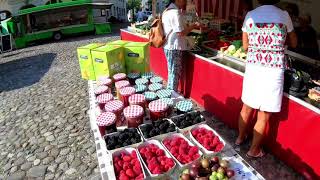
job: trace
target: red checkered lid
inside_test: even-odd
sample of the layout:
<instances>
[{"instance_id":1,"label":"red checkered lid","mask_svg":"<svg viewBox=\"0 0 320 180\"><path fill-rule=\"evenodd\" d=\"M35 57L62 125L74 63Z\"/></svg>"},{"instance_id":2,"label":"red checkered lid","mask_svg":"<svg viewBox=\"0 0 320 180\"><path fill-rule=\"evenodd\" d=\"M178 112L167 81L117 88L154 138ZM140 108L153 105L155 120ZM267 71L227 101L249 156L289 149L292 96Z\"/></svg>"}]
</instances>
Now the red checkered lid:
<instances>
[{"instance_id":1,"label":"red checkered lid","mask_svg":"<svg viewBox=\"0 0 320 180\"><path fill-rule=\"evenodd\" d=\"M121 80L123 81L119 81L115 83L115 87L118 89L120 89L124 87L126 87L130 85L129 81L125 80Z\"/></svg>"},{"instance_id":2,"label":"red checkered lid","mask_svg":"<svg viewBox=\"0 0 320 180\"><path fill-rule=\"evenodd\" d=\"M124 96L129 96L134 94L135 92L135 88L131 87L125 87L120 89L120 94Z\"/></svg>"},{"instance_id":3,"label":"red checkered lid","mask_svg":"<svg viewBox=\"0 0 320 180\"><path fill-rule=\"evenodd\" d=\"M143 115L144 113L144 111L142 107L138 105L133 105L126 107L124 110L124 116L127 118L136 118Z\"/></svg>"},{"instance_id":4,"label":"red checkered lid","mask_svg":"<svg viewBox=\"0 0 320 180\"><path fill-rule=\"evenodd\" d=\"M115 123L116 119L116 115L114 113L110 112L104 112L100 114L97 118L97 125L100 126L109 126Z\"/></svg>"},{"instance_id":5,"label":"red checkered lid","mask_svg":"<svg viewBox=\"0 0 320 180\"><path fill-rule=\"evenodd\" d=\"M113 78L115 81L122 80L126 78L126 74L124 73L117 73L119 74L115 74L113 77Z\"/></svg>"},{"instance_id":6,"label":"red checkered lid","mask_svg":"<svg viewBox=\"0 0 320 180\"><path fill-rule=\"evenodd\" d=\"M159 100L156 100L149 103L149 110L153 112L162 112L166 111L169 107L168 104L163 101Z\"/></svg>"},{"instance_id":7,"label":"red checkered lid","mask_svg":"<svg viewBox=\"0 0 320 180\"><path fill-rule=\"evenodd\" d=\"M135 104L144 103L146 100L144 95L142 94L133 94L135 95L131 95L129 98L129 103L131 104Z\"/></svg>"},{"instance_id":8,"label":"red checkered lid","mask_svg":"<svg viewBox=\"0 0 320 180\"><path fill-rule=\"evenodd\" d=\"M123 106L123 102L119 100L114 100L107 102L105 105L105 111L110 112L114 112L122 110L124 105Z\"/></svg>"},{"instance_id":9,"label":"red checkered lid","mask_svg":"<svg viewBox=\"0 0 320 180\"><path fill-rule=\"evenodd\" d=\"M104 94L99 94L101 95L97 96L97 102L100 103L107 103L109 101L113 100L113 98L114 98L112 94L108 93L102 93Z\"/></svg>"},{"instance_id":10,"label":"red checkered lid","mask_svg":"<svg viewBox=\"0 0 320 180\"><path fill-rule=\"evenodd\" d=\"M97 96L98 95L103 93L107 93L109 89L107 86L103 85L99 86L94 90L94 92Z\"/></svg>"},{"instance_id":11,"label":"red checkered lid","mask_svg":"<svg viewBox=\"0 0 320 180\"><path fill-rule=\"evenodd\" d=\"M107 76L100 76L98 79L98 83L97 81L98 85L102 85L109 86L112 84L112 80Z\"/></svg>"}]
</instances>

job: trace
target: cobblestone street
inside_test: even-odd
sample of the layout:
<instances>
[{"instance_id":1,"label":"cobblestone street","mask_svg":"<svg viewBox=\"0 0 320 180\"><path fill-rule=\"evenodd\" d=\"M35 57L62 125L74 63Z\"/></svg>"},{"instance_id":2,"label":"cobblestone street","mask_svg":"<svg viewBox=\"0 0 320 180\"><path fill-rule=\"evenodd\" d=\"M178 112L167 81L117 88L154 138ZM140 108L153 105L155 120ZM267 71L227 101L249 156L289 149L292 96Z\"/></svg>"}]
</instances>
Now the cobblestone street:
<instances>
[{"instance_id":1,"label":"cobblestone street","mask_svg":"<svg viewBox=\"0 0 320 180\"><path fill-rule=\"evenodd\" d=\"M87 113L88 109L87 81L81 80L76 50L77 47L93 42L106 42L120 37L117 34L105 36L88 36L66 39L60 42L51 42L3 54L0 55L0 145L1 152L0 157L0 179L99 179L99 174L93 138L90 132L90 125Z\"/></svg>"}]
</instances>

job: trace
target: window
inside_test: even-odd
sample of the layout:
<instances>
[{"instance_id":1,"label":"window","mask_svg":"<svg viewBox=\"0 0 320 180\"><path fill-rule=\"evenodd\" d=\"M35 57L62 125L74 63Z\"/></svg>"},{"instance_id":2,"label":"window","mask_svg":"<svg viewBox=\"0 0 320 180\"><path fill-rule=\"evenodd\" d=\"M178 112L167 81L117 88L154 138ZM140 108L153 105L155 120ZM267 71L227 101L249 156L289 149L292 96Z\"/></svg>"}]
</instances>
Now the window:
<instances>
[{"instance_id":1,"label":"window","mask_svg":"<svg viewBox=\"0 0 320 180\"><path fill-rule=\"evenodd\" d=\"M106 16L106 10L105 9L101 9L101 16Z\"/></svg>"}]
</instances>

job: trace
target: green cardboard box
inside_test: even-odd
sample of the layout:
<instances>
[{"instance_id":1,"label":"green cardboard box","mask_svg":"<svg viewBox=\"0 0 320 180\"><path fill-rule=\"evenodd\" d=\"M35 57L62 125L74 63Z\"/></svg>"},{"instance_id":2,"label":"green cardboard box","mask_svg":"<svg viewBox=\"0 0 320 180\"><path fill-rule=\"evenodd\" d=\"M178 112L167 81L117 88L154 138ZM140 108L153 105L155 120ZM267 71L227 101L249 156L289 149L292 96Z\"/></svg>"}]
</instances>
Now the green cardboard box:
<instances>
[{"instance_id":1,"label":"green cardboard box","mask_svg":"<svg viewBox=\"0 0 320 180\"><path fill-rule=\"evenodd\" d=\"M88 80L96 80L96 78L95 74L92 60L91 51L96 48L103 46L105 44L99 43L93 43L88 45L80 47L77 48L78 58L80 67L81 75L82 78Z\"/></svg>"},{"instance_id":2,"label":"green cardboard box","mask_svg":"<svg viewBox=\"0 0 320 180\"><path fill-rule=\"evenodd\" d=\"M124 53L123 55L124 50L123 47L110 46L106 45L92 50L92 57L94 66L95 74L97 78L100 76L107 76L112 77L115 73L125 72L125 68Z\"/></svg>"},{"instance_id":3,"label":"green cardboard box","mask_svg":"<svg viewBox=\"0 0 320 180\"><path fill-rule=\"evenodd\" d=\"M127 73L141 73L150 72L150 60L149 62L150 56L150 52L149 43L145 42L131 42L129 43L128 43L124 46L126 67Z\"/></svg>"},{"instance_id":4,"label":"green cardboard box","mask_svg":"<svg viewBox=\"0 0 320 180\"><path fill-rule=\"evenodd\" d=\"M113 41L109 43L107 43L107 45L111 45L120 46L122 47L128 43L130 43L130 41L120 40L115 40L117 41Z\"/></svg>"}]
</instances>

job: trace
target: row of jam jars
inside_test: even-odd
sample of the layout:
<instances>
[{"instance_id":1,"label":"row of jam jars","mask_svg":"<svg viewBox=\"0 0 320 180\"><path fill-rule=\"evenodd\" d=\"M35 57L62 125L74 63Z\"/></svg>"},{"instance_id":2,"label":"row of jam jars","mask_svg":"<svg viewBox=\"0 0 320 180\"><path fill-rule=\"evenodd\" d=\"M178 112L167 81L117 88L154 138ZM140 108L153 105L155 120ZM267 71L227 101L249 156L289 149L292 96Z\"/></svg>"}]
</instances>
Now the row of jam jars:
<instances>
[{"instance_id":1,"label":"row of jam jars","mask_svg":"<svg viewBox=\"0 0 320 180\"><path fill-rule=\"evenodd\" d=\"M135 85L135 81L140 78L140 74L138 73L129 73L127 76L129 81L132 86Z\"/></svg>"},{"instance_id":2,"label":"row of jam jars","mask_svg":"<svg viewBox=\"0 0 320 180\"><path fill-rule=\"evenodd\" d=\"M114 75L113 74L113 79L115 83L119 81L126 80L127 80L127 75L124 73L118 73Z\"/></svg>"},{"instance_id":3,"label":"row of jam jars","mask_svg":"<svg viewBox=\"0 0 320 180\"><path fill-rule=\"evenodd\" d=\"M130 105L124 109L124 116L127 122L128 128L136 128L143 123L144 111L144 110L141 106L137 105Z\"/></svg>"},{"instance_id":4,"label":"row of jam jars","mask_svg":"<svg viewBox=\"0 0 320 180\"><path fill-rule=\"evenodd\" d=\"M142 94L147 90L147 86L142 84L138 84L134 86L135 90L137 94Z\"/></svg>"},{"instance_id":5,"label":"row of jam jars","mask_svg":"<svg viewBox=\"0 0 320 180\"><path fill-rule=\"evenodd\" d=\"M117 127L121 126L125 124L124 119L122 119L122 114L124 107L123 102L119 100L114 100L107 102L105 105L105 111L107 112L111 112L115 114L116 116L116 125Z\"/></svg>"},{"instance_id":6,"label":"row of jam jars","mask_svg":"<svg viewBox=\"0 0 320 180\"><path fill-rule=\"evenodd\" d=\"M104 111L105 109L105 104L110 101L114 99L113 95L110 93L102 93L104 94L100 94L99 97L98 95L96 99L98 104L100 108L100 110Z\"/></svg>"},{"instance_id":7,"label":"row of jam jars","mask_svg":"<svg viewBox=\"0 0 320 180\"><path fill-rule=\"evenodd\" d=\"M163 87L163 85L159 83L153 83L148 86L149 91L156 92L162 89Z\"/></svg>"},{"instance_id":8,"label":"row of jam jars","mask_svg":"<svg viewBox=\"0 0 320 180\"><path fill-rule=\"evenodd\" d=\"M119 94L120 92L120 99L123 103L125 108L126 107L129 106L129 97L134 94L135 94L135 88L131 87L125 87L121 89L120 88Z\"/></svg>"},{"instance_id":9,"label":"row of jam jars","mask_svg":"<svg viewBox=\"0 0 320 180\"><path fill-rule=\"evenodd\" d=\"M150 115L150 119L153 121L157 121L155 120L166 118L168 115L168 111L169 107L168 104L161 100L156 100L151 102L150 102L148 106L149 107Z\"/></svg>"},{"instance_id":10,"label":"row of jam jars","mask_svg":"<svg viewBox=\"0 0 320 180\"><path fill-rule=\"evenodd\" d=\"M94 93L96 97L100 95L100 94L109 93L111 92L111 89L107 86L101 85L97 87L96 87L94 91Z\"/></svg>"},{"instance_id":11,"label":"row of jam jars","mask_svg":"<svg viewBox=\"0 0 320 180\"><path fill-rule=\"evenodd\" d=\"M117 131L116 124L116 115L114 113L110 112L102 112L97 118L97 125L99 129L100 133L102 137L106 134L112 133Z\"/></svg>"},{"instance_id":12,"label":"row of jam jars","mask_svg":"<svg viewBox=\"0 0 320 180\"><path fill-rule=\"evenodd\" d=\"M131 95L129 98L129 104L132 105L138 105L144 108L145 110L146 106L146 99L144 95L142 94L133 94L135 95Z\"/></svg>"},{"instance_id":13,"label":"row of jam jars","mask_svg":"<svg viewBox=\"0 0 320 180\"><path fill-rule=\"evenodd\" d=\"M116 91L116 95L118 98L119 100L121 98L120 93L120 89L122 89L122 88L130 86L130 85L129 81L125 80L123 80L115 82Z\"/></svg>"},{"instance_id":14,"label":"row of jam jars","mask_svg":"<svg viewBox=\"0 0 320 180\"><path fill-rule=\"evenodd\" d=\"M112 79L111 79L107 76L100 76L97 81L97 85L100 86L106 86L110 88L112 88Z\"/></svg>"},{"instance_id":15,"label":"row of jam jars","mask_svg":"<svg viewBox=\"0 0 320 180\"><path fill-rule=\"evenodd\" d=\"M170 98L160 98L162 99L158 99L164 102L168 105L169 109L168 107L168 116L172 114L174 105L174 101Z\"/></svg>"},{"instance_id":16,"label":"row of jam jars","mask_svg":"<svg viewBox=\"0 0 320 180\"><path fill-rule=\"evenodd\" d=\"M182 100L184 101L180 101L175 105L177 106L175 106L177 110L177 114L184 114L188 112L192 111L193 107L193 105L192 101L188 100Z\"/></svg>"},{"instance_id":17,"label":"row of jam jars","mask_svg":"<svg viewBox=\"0 0 320 180\"><path fill-rule=\"evenodd\" d=\"M153 101L158 99L158 97L156 93L154 92L148 91L144 93L144 94L146 100L147 105L148 107L149 103Z\"/></svg>"}]
</instances>

